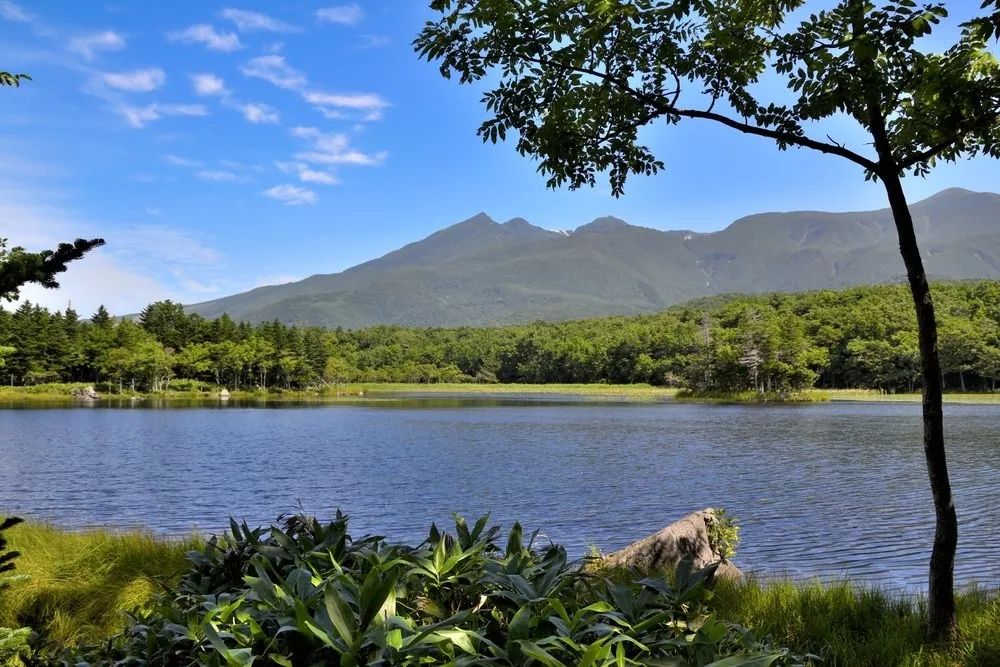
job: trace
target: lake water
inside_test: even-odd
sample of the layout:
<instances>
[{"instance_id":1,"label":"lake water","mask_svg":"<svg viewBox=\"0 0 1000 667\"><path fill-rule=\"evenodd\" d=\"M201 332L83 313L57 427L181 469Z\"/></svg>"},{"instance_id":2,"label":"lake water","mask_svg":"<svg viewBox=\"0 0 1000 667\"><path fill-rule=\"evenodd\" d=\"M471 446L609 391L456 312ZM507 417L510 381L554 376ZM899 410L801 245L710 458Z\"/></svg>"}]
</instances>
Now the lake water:
<instances>
[{"instance_id":1,"label":"lake water","mask_svg":"<svg viewBox=\"0 0 1000 667\"><path fill-rule=\"evenodd\" d=\"M921 447L919 405L846 403L778 406L724 406L673 403L615 404L588 401L505 399L418 399L346 405L290 405L206 407L29 409L0 410L0 508L68 526L143 526L165 534L224 529L231 514L258 525L301 507L322 517L339 507L351 515L354 535L371 532L419 542L432 521L447 525L454 510L472 518L486 512L504 526L517 519L581 556L592 544L607 552L648 534L687 513L708 506L725 507L740 519L744 537L735 562L746 570L798 576L855 577L898 588L923 587L934 518ZM1000 406L947 405L946 428L952 478L961 527L957 572L960 581L1000 581Z\"/></svg>"}]
</instances>

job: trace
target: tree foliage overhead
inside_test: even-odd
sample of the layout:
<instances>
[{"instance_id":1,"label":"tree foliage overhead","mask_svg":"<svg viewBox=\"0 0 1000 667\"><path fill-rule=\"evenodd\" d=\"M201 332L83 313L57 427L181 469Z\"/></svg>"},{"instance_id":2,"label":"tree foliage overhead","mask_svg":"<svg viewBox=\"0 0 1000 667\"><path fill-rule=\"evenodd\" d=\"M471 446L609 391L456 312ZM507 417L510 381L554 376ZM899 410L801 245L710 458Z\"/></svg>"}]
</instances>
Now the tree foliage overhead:
<instances>
[{"instance_id":1,"label":"tree foliage overhead","mask_svg":"<svg viewBox=\"0 0 1000 667\"><path fill-rule=\"evenodd\" d=\"M82 257L91 250L104 244L104 239L97 238L88 240L78 239L71 243L62 243L54 250L46 250L39 252L28 252L23 247L6 248L7 239L0 239L0 299L11 301L18 298L20 288L27 283L35 283L47 288L56 288L60 286L55 278L58 274L66 271L69 263Z\"/></svg>"},{"instance_id":2,"label":"tree foliage overhead","mask_svg":"<svg viewBox=\"0 0 1000 667\"><path fill-rule=\"evenodd\" d=\"M806 4L803 0L737 2L714 0L433 0L441 19L428 23L414 44L422 57L439 61L442 74L469 83L494 75L483 100L490 116L478 130L483 139L495 142L516 131L518 152L536 158L551 187L594 185L598 175L607 172L614 194L621 194L629 174L652 174L665 166L639 138L639 129L653 122L675 124L686 118L709 120L745 133L773 139L779 148L804 147L847 158L876 178L881 171L924 173L934 161L984 154L1000 157L1000 66L985 46L996 31L996 16L964 24L958 42L941 54L921 49L921 40L948 14L944 2L843 0L796 23L791 17ZM869 132L880 120L869 113L873 103L887 119L894 164L881 164L881 158L855 151L829 137L810 136L814 122L844 113ZM767 99L763 82L776 78L783 80L787 92Z\"/></svg>"},{"instance_id":3,"label":"tree foliage overhead","mask_svg":"<svg viewBox=\"0 0 1000 667\"><path fill-rule=\"evenodd\" d=\"M19 87L22 81L30 81L31 77L26 74L15 74L5 71L0 71L0 86Z\"/></svg>"}]
</instances>

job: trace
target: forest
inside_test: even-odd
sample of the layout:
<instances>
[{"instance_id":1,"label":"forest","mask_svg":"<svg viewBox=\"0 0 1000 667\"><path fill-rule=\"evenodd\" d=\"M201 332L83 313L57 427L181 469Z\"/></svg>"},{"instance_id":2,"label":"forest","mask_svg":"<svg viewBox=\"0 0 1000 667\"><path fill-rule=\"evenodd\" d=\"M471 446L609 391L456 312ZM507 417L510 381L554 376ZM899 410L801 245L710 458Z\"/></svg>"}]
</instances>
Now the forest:
<instances>
[{"instance_id":1,"label":"forest","mask_svg":"<svg viewBox=\"0 0 1000 667\"><path fill-rule=\"evenodd\" d=\"M107 391L157 392L172 389L295 390L356 382L601 383L644 383L685 388L696 392L735 391L785 392L811 388L868 388L889 392L917 390L921 384L916 325L910 296L904 284L791 294L735 295L709 298L677 306L657 314L477 328L411 328L380 326L351 331L289 325L278 322L251 324L224 316L210 320L186 313L181 305L167 300L148 305L137 318L115 318L103 307L86 320L70 308L56 312L25 302L13 310L0 310L0 377L6 385L21 386L55 382L101 382ZM939 344L946 387L954 391L994 391L1000 374L1000 283L992 281L937 283L934 288L940 316Z\"/></svg>"}]
</instances>

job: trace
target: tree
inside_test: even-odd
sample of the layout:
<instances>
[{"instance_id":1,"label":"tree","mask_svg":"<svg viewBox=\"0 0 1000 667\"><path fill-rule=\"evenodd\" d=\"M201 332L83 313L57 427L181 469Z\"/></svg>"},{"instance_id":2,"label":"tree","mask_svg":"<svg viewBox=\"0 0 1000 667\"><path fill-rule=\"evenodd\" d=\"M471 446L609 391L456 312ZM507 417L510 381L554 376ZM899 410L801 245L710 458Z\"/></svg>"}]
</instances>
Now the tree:
<instances>
[{"instance_id":1,"label":"tree","mask_svg":"<svg viewBox=\"0 0 1000 667\"><path fill-rule=\"evenodd\" d=\"M90 320L93 325L103 328L107 328L111 327L112 319L109 312L103 304L98 307L97 311L91 316Z\"/></svg>"},{"instance_id":2,"label":"tree","mask_svg":"<svg viewBox=\"0 0 1000 667\"><path fill-rule=\"evenodd\" d=\"M550 187L594 185L598 176L607 173L613 194L621 195L630 174L655 174L665 166L638 138L639 129L657 120L670 125L699 119L774 141L778 149L805 148L845 159L861 168L866 178L883 184L893 215L918 324L923 386L924 451L937 518L929 571L928 632L933 639L953 636L956 628L953 577L957 523L946 462L941 401L942 388L934 307L901 178L908 174L924 175L937 163L980 154L1000 158L1000 67L986 48L987 40L1000 33L1000 0L987 0L998 12L965 24L957 42L941 54L921 50L922 41L947 13L944 2L917 3L913 0L837 0L831 9L800 18L804 0L773 0L766 2L627 0L433 0L431 7L442 15L426 25L413 44L421 57L438 61L445 78L456 73L463 84L488 79L494 84L482 98L489 116L478 130L484 141L504 140L509 132L517 134L516 151L537 159ZM830 138L818 139L806 134L819 121L836 116L852 118L870 140L874 155L856 151ZM784 79L788 93L777 100L759 99L761 78Z\"/></svg>"},{"instance_id":3,"label":"tree","mask_svg":"<svg viewBox=\"0 0 1000 667\"><path fill-rule=\"evenodd\" d=\"M67 264L81 258L89 251L104 244L104 239L97 238L89 240L78 239L71 243L62 243L54 250L46 250L39 252L28 252L22 247L7 248L7 239L0 239L0 298L10 301L18 299L20 288L29 283L36 283L48 288L59 288L59 283L55 280L55 276L67 270Z\"/></svg>"},{"instance_id":4,"label":"tree","mask_svg":"<svg viewBox=\"0 0 1000 667\"><path fill-rule=\"evenodd\" d=\"M30 81L31 77L26 74L15 74L5 71L0 71L0 86L19 87L22 81Z\"/></svg>"}]
</instances>

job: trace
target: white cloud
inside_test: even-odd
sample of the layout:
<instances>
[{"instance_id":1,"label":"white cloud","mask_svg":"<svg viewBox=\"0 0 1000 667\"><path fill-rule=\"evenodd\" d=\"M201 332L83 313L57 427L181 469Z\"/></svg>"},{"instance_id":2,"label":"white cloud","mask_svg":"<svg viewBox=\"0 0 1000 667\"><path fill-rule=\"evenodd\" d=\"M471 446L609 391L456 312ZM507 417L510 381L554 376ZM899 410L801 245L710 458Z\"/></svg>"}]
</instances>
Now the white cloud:
<instances>
[{"instance_id":1,"label":"white cloud","mask_svg":"<svg viewBox=\"0 0 1000 667\"><path fill-rule=\"evenodd\" d=\"M166 76L163 70L159 68L136 69L130 72L106 73L101 74L101 80L110 87L131 92L150 92L162 86L165 82Z\"/></svg>"},{"instance_id":2,"label":"white cloud","mask_svg":"<svg viewBox=\"0 0 1000 667\"><path fill-rule=\"evenodd\" d=\"M244 116L247 121L256 124L275 123L279 123L279 114L271 107L265 104L259 104L249 103L241 106L240 108Z\"/></svg>"},{"instance_id":3,"label":"white cloud","mask_svg":"<svg viewBox=\"0 0 1000 667\"><path fill-rule=\"evenodd\" d=\"M189 27L184 30L168 33L168 38L172 41L187 43L201 43L211 50L229 52L237 50L243 47L236 33L224 32L217 32L213 26L206 24L197 24Z\"/></svg>"},{"instance_id":4,"label":"white cloud","mask_svg":"<svg viewBox=\"0 0 1000 667\"><path fill-rule=\"evenodd\" d=\"M33 17L15 3L8 0L0 0L0 17L13 22L27 23L32 21Z\"/></svg>"},{"instance_id":5,"label":"white cloud","mask_svg":"<svg viewBox=\"0 0 1000 667\"><path fill-rule=\"evenodd\" d=\"M203 96L224 96L228 94L224 81L219 77L211 73L199 73L190 76L196 94Z\"/></svg>"},{"instance_id":6,"label":"white cloud","mask_svg":"<svg viewBox=\"0 0 1000 667\"><path fill-rule=\"evenodd\" d=\"M275 54L255 57L240 69L245 76L262 79L282 88L294 90L301 89L307 82L305 75L287 64L283 56Z\"/></svg>"},{"instance_id":7,"label":"white cloud","mask_svg":"<svg viewBox=\"0 0 1000 667\"><path fill-rule=\"evenodd\" d=\"M366 93L335 93L307 92L303 96L307 102L319 107L335 107L366 111L379 110L389 106L389 103L376 94Z\"/></svg>"},{"instance_id":8,"label":"white cloud","mask_svg":"<svg viewBox=\"0 0 1000 667\"><path fill-rule=\"evenodd\" d=\"M303 98L317 109L327 118L333 120L345 119L349 115L340 110L347 110L353 112L363 112L361 120L365 122L379 121L382 117L382 110L391 105L377 94L369 93L328 93L313 91L303 93Z\"/></svg>"},{"instance_id":9,"label":"white cloud","mask_svg":"<svg viewBox=\"0 0 1000 667\"><path fill-rule=\"evenodd\" d=\"M317 200L315 193L311 190L288 184L281 184L268 189L263 192L264 195L282 202L288 205L295 205L314 204Z\"/></svg>"},{"instance_id":10,"label":"white cloud","mask_svg":"<svg viewBox=\"0 0 1000 667\"><path fill-rule=\"evenodd\" d=\"M275 162L278 169L286 173L294 173L302 182L326 185L336 185L341 182L333 175L327 172L314 170L309 167L309 165L299 162Z\"/></svg>"},{"instance_id":11,"label":"white cloud","mask_svg":"<svg viewBox=\"0 0 1000 667\"><path fill-rule=\"evenodd\" d=\"M198 160L185 158L172 154L165 155L165 161L171 165L190 168L200 167L203 163Z\"/></svg>"},{"instance_id":12,"label":"white cloud","mask_svg":"<svg viewBox=\"0 0 1000 667\"><path fill-rule=\"evenodd\" d=\"M273 32L293 32L297 29L289 24L262 13L232 8L225 8L220 13L221 17L233 22L239 31L246 32L261 30Z\"/></svg>"},{"instance_id":13,"label":"white cloud","mask_svg":"<svg viewBox=\"0 0 1000 667\"><path fill-rule=\"evenodd\" d=\"M321 184L326 185L335 185L340 182L332 175L326 172L312 170L307 167L303 167L298 173L300 180L304 182Z\"/></svg>"},{"instance_id":14,"label":"white cloud","mask_svg":"<svg viewBox=\"0 0 1000 667\"><path fill-rule=\"evenodd\" d=\"M127 45L126 40L116 32L108 30L81 36L70 40L67 48L71 51L80 55L88 60L92 60L98 52L123 50Z\"/></svg>"},{"instance_id":15,"label":"white cloud","mask_svg":"<svg viewBox=\"0 0 1000 667\"><path fill-rule=\"evenodd\" d=\"M298 153L295 157L299 160L315 164L331 165L344 164L360 166L377 166L382 164L388 156L388 152L383 151L372 154L363 152L351 147L349 137L345 134L332 134L324 133L313 127L296 127L291 130L292 136L309 141L311 145L310 150Z\"/></svg>"},{"instance_id":16,"label":"white cloud","mask_svg":"<svg viewBox=\"0 0 1000 667\"><path fill-rule=\"evenodd\" d=\"M355 4L344 5L321 8L316 11L316 17L322 22L339 24L344 25L354 25L360 22L364 15L363 11L359 5Z\"/></svg>"},{"instance_id":17,"label":"white cloud","mask_svg":"<svg viewBox=\"0 0 1000 667\"><path fill-rule=\"evenodd\" d=\"M196 172L196 176L203 180L214 182L227 182L231 183L240 182L246 182L247 178L229 171L217 170L201 170Z\"/></svg>"},{"instance_id":18,"label":"white cloud","mask_svg":"<svg viewBox=\"0 0 1000 667\"><path fill-rule=\"evenodd\" d=\"M118 108L119 112L132 127L143 128L147 123L155 121L167 116L177 116L200 117L209 115L205 106L194 104L162 104L154 103L143 107L125 106Z\"/></svg>"}]
</instances>

